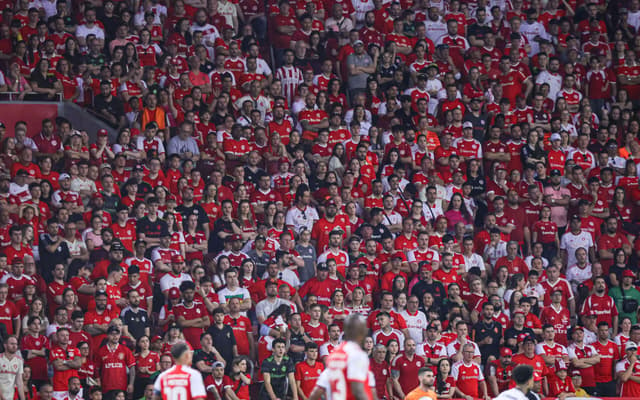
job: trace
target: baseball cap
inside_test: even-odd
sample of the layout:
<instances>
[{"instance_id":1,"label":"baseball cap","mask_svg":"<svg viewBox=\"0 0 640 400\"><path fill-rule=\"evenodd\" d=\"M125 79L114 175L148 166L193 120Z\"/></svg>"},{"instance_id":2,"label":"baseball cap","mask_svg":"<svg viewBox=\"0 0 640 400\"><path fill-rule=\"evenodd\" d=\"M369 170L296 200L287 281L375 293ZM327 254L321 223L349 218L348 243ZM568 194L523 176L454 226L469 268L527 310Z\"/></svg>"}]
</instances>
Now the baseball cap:
<instances>
[{"instance_id":1,"label":"baseball cap","mask_svg":"<svg viewBox=\"0 0 640 400\"><path fill-rule=\"evenodd\" d=\"M214 368L216 368L220 367L224 368L224 364L222 362L218 361L217 361L212 364L213 369Z\"/></svg>"},{"instance_id":2,"label":"baseball cap","mask_svg":"<svg viewBox=\"0 0 640 400\"><path fill-rule=\"evenodd\" d=\"M242 240L242 236L239 234L234 234L230 236L230 240L233 241L240 241Z\"/></svg>"},{"instance_id":3,"label":"baseball cap","mask_svg":"<svg viewBox=\"0 0 640 400\"><path fill-rule=\"evenodd\" d=\"M105 129L101 129L97 132L97 136L108 136L108 131Z\"/></svg>"},{"instance_id":4,"label":"baseball cap","mask_svg":"<svg viewBox=\"0 0 640 400\"><path fill-rule=\"evenodd\" d=\"M511 357L512 355L512 351L511 349L507 347L502 347L500 351L500 356L503 357Z\"/></svg>"},{"instance_id":5,"label":"baseball cap","mask_svg":"<svg viewBox=\"0 0 640 400\"><path fill-rule=\"evenodd\" d=\"M59 181L61 181L66 179L70 179L70 175L66 173L63 173L59 175Z\"/></svg>"},{"instance_id":6,"label":"baseball cap","mask_svg":"<svg viewBox=\"0 0 640 400\"><path fill-rule=\"evenodd\" d=\"M13 257L13 259L11 261L11 265L22 264L24 264L23 258L15 256L17 257Z\"/></svg>"},{"instance_id":7,"label":"baseball cap","mask_svg":"<svg viewBox=\"0 0 640 400\"><path fill-rule=\"evenodd\" d=\"M555 367L556 371L567 370L568 370L568 368L566 364L562 359L558 359L555 363Z\"/></svg>"},{"instance_id":8,"label":"baseball cap","mask_svg":"<svg viewBox=\"0 0 640 400\"><path fill-rule=\"evenodd\" d=\"M396 251L391 255L391 259L393 260L396 259L401 259L402 261L403 256L401 252L400 251Z\"/></svg>"},{"instance_id":9,"label":"baseball cap","mask_svg":"<svg viewBox=\"0 0 640 400\"><path fill-rule=\"evenodd\" d=\"M623 279L624 277L628 277L635 278L635 274L631 270L627 269L623 271L622 275Z\"/></svg>"},{"instance_id":10,"label":"baseball cap","mask_svg":"<svg viewBox=\"0 0 640 400\"><path fill-rule=\"evenodd\" d=\"M180 297L180 293L178 289L174 287L170 289L168 295L169 299L179 299Z\"/></svg>"},{"instance_id":11,"label":"baseball cap","mask_svg":"<svg viewBox=\"0 0 640 400\"><path fill-rule=\"evenodd\" d=\"M114 240L110 248L111 251L124 251L124 247L120 240Z\"/></svg>"},{"instance_id":12,"label":"baseball cap","mask_svg":"<svg viewBox=\"0 0 640 400\"><path fill-rule=\"evenodd\" d=\"M561 135L557 133L553 133L550 137L550 139L548 140L553 141L560 140L562 139Z\"/></svg>"},{"instance_id":13,"label":"baseball cap","mask_svg":"<svg viewBox=\"0 0 640 400\"><path fill-rule=\"evenodd\" d=\"M116 333L120 333L120 330L115 326L110 326L107 330L107 334Z\"/></svg>"},{"instance_id":14,"label":"baseball cap","mask_svg":"<svg viewBox=\"0 0 640 400\"><path fill-rule=\"evenodd\" d=\"M552 169L550 172L550 176L561 176L561 174L560 170L556 169Z\"/></svg>"},{"instance_id":15,"label":"baseball cap","mask_svg":"<svg viewBox=\"0 0 640 400\"><path fill-rule=\"evenodd\" d=\"M326 263L322 262L320 263L318 263L316 268L317 270L328 271L328 267Z\"/></svg>"},{"instance_id":16,"label":"baseball cap","mask_svg":"<svg viewBox=\"0 0 640 400\"><path fill-rule=\"evenodd\" d=\"M353 45L355 46L360 45L364 45L363 41L361 40L356 40Z\"/></svg>"},{"instance_id":17,"label":"baseball cap","mask_svg":"<svg viewBox=\"0 0 640 400\"><path fill-rule=\"evenodd\" d=\"M467 121L463 123L462 128L465 129L470 128L468 129L473 129L473 123L469 121Z\"/></svg>"},{"instance_id":18,"label":"baseball cap","mask_svg":"<svg viewBox=\"0 0 640 400\"><path fill-rule=\"evenodd\" d=\"M180 263L184 262L184 259L182 255L178 254L174 254L172 257L171 262L174 263Z\"/></svg>"},{"instance_id":19,"label":"baseball cap","mask_svg":"<svg viewBox=\"0 0 640 400\"><path fill-rule=\"evenodd\" d=\"M625 351L632 350L637 350L638 348L637 344L635 342L629 341L628 341L625 346Z\"/></svg>"},{"instance_id":20,"label":"baseball cap","mask_svg":"<svg viewBox=\"0 0 640 400\"><path fill-rule=\"evenodd\" d=\"M496 171L499 170L504 170L506 171L507 169L506 165L503 163L498 163L496 166Z\"/></svg>"},{"instance_id":21,"label":"baseball cap","mask_svg":"<svg viewBox=\"0 0 640 400\"><path fill-rule=\"evenodd\" d=\"M571 375L572 377L581 376L581 371L577 370L573 370L571 373Z\"/></svg>"},{"instance_id":22,"label":"baseball cap","mask_svg":"<svg viewBox=\"0 0 640 400\"><path fill-rule=\"evenodd\" d=\"M539 382L542 381L543 377L542 376L539 372L534 372L534 380L535 382Z\"/></svg>"}]
</instances>

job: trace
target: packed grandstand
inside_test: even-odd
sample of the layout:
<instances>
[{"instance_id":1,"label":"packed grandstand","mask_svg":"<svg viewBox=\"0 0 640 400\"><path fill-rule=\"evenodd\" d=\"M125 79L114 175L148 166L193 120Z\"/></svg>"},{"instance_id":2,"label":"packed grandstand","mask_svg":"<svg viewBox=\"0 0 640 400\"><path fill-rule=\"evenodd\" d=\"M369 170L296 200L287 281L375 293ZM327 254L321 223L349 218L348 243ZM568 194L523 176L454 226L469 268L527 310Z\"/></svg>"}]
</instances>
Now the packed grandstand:
<instances>
[{"instance_id":1,"label":"packed grandstand","mask_svg":"<svg viewBox=\"0 0 640 400\"><path fill-rule=\"evenodd\" d=\"M152 400L156 377L186 355L182 342L194 349L192 365L202 375L208 400L355 398L318 383L328 357L356 353L352 342L342 345L345 321L354 313L366 317L368 332L361 345L368 358L367 392L378 399L491 399L529 379L520 363L533 367L533 384L523 398L612 397L640 398L638 261L640 257L640 63L640 1L516 0L169 0L0 0L0 100L20 101L27 113L49 102L75 103L112 128L83 132L62 117L0 124L0 400ZM163 400L189 400L178 393Z\"/></svg>"}]
</instances>

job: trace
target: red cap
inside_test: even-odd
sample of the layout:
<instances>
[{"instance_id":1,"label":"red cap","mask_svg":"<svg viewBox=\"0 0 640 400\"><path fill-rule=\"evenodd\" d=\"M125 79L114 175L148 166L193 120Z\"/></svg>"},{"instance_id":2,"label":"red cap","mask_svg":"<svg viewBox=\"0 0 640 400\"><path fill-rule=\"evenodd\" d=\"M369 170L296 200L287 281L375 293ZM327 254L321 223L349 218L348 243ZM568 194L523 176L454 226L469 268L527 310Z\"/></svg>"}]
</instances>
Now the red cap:
<instances>
[{"instance_id":1,"label":"red cap","mask_svg":"<svg viewBox=\"0 0 640 400\"><path fill-rule=\"evenodd\" d=\"M631 270L627 269L623 271L622 276L623 277L628 277L635 278L635 274Z\"/></svg>"},{"instance_id":2,"label":"red cap","mask_svg":"<svg viewBox=\"0 0 640 400\"><path fill-rule=\"evenodd\" d=\"M285 163L290 164L290 160L286 157L282 157L279 159L279 163L283 164Z\"/></svg>"},{"instance_id":3,"label":"red cap","mask_svg":"<svg viewBox=\"0 0 640 400\"><path fill-rule=\"evenodd\" d=\"M514 311L514 316L518 314L522 314L524 317L525 313L522 309L519 308Z\"/></svg>"},{"instance_id":4,"label":"red cap","mask_svg":"<svg viewBox=\"0 0 640 400\"><path fill-rule=\"evenodd\" d=\"M395 251L397 252L392 253L391 258L392 260L398 258L400 258L402 260L404 256L403 257L403 253L399 251Z\"/></svg>"},{"instance_id":5,"label":"red cap","mask_svg":"<svg viewBox=\"0 0 640 400\"><path fill-rule=\"evenodd\" d=\"M228 29L232 30L234 29L231 25L227 24L226 24L222 27L223 32L225 30L230 30Z\"/></svg>"},{"instance_id":6,"label":"red cap","mask_svg":"<svg viewBox=\"0 0 640 400\"><path fill-rule=\"evenodd\" d=\"M557 371L566 370L564 371L568 370L568 368L566 364L562 359L558 359L555 363L555 369L557 373Z\"/></svg>"},{"instance_id":7,"label":"red cap","mask_svg":"<svg viewBox=\"0 0 640 400\"><path fill-rule=\"evenodd\" d=\"M95 192L92 196L93 199L103 198L103 195L99 192Z\"/></svg>"},{"instance_id":8,"label":"red cap","mask_svg":"<svg viewBox=\"0 0 640 400\"><path fill-rule=\"evenodd\" d=\"M161 341L163 340L162 336L158 335L154 336L151 340L151 343L158 342L156 341ZM179 298L179 294L178 292L178 296Z\"/></svg>"},{"instance_id":9,"label":"red cap","mask_svg":"<svg viewBox=\"0 0 640 400\"><path fill-rule=\"evenodd\" d=\"M175 287L169 290L169 299L178 299L181 297L180 294L180 292L177 287L176 289Z\"/></svg>"},{"instance_id":10,"label":"red cap","mask_svg":"<svg viewBox=\"0 0 640 400\"><path fill-rule=\"evenodd\" d=\"M542 376L539 372L534 372L534 380L535 382L539 382L542 381L543 377Z\"/></svg>"},{"instance_id":11,"label":"red cap","mask_svg":"<svg viewBox=\"0 0 640 400\"><path fill-rule=\"evenodd\" d=\"M230 236L230 241L240 241L242 240L242 236L239 234L234 234Z\"/></svg>"},{"instance_id":12,"label":"red cap","mask_svg":"<svg viewBox=\"0 0 640 400\"><path fill-rule=\"evenodd\" d=\"M172 195L167 196L167 201L176 201L177 203L177 197L175 195L171 194Z\"/></svg>"},{"instance_id":13,"label":"red cap","mask_svg":"<svg viewBox=\"0 0 640 400\"><path fill-rule=\"evenodd\" d=\"M326 207L331 206L337 206L336 202L334 200L330 198L331 199L328 199L325 203L325 205Z\"/></svg>"},{"instance_id":14,"label":"red cap","mask_svg":"<svg viewBox=\"0 0 640 400\"><path fill-rule=\"evenodd\" d=\"M171 262L174 263L180 263L184 262L184 260L183 256L179 254L176 254L172 256Z\"/></svg>"},{"instance_id":15,"label":"red cap","mask_svg":"<svg viewBox=\"0 0 640 400\"><path fill-rule=\"evenodd\" d=\"M137 128L132 128L130 132L131 132L131 137L135 137L139 135L140 135L140 130Z\"/></svg>"},{"instance_id":16,"label":"red cap","mask_svg":"<svg viewBox=\"0 0 640 400\"><path fill-rule=\"evenodd\" d=\"M17 257L13 257L11 261L11 265L20 264L24 264L23 258L15 256Z\"/></svg>"},{"instance_id":17,"label":"red cap","mask_svg":"<svg viewBox=\"0 0 640 400\"><path fill-rule=\"evenodd\" d=\"M503 163L498 163L496 166L495 170L497 171L498 170L503 170L507 171L508 170L505 164Z\"/></svg>"},{"instance_id":18,"label":"red cap","mask_svg":"<svg viewBox=\"0 0 640 400\"><path fill-rule=\"evenodd\" d=\"M108 136L108 131L105 129L100 129L97 133L97 134L99 137L102 136Z\"/></svg>"},{"instance_id":19,"label":"red cap","mask_svg":"<svg viewBox=\"0 0 640 400\"><path fill-rule=\"evenodd\" d=\"M512 351L511 349L507 347L502 347L500 351L500 356L505 357L510 356L508 357L512 356Z\"/></svg>"}]
</instances>

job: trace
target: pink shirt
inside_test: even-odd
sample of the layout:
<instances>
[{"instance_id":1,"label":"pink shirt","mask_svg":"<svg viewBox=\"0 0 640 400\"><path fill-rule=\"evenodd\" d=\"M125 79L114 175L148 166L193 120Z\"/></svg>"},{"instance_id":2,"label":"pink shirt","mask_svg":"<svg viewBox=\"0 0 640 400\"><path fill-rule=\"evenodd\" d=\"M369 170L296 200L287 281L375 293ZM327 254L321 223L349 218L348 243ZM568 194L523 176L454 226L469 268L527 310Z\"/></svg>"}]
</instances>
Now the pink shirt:
<instances>
[{"instance_id":1,"label":"pink shirt","mask_svg":"<svg viewBox=\"0 0 640 400\"><path fill-rule=\"evenodd\" d=\"M559 228L566 227L568 221L567 220L568 209L567 206L551 206L551 214L551 221L555 222ZM564 196L571 196L569 189L561 186L558 190L554 190L552 186L549 186L544 189L544 196L550 195L552 199L560 200Z\"/></svg>"}]
</instances>

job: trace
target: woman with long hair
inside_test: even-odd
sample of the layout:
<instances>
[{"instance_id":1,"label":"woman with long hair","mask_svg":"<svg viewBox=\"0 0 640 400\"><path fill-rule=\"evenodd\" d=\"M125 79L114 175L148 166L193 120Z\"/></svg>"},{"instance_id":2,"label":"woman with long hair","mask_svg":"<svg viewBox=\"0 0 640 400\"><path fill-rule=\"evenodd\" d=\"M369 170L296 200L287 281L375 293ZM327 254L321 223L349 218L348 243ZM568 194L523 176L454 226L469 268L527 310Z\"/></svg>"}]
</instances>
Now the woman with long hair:
<instances>
[{"instance_id":1,"label":"woman with long hair","mask_svg":"<svg viewBox=\"0 0 640 400\"><path fill-rule=\"evenodd\" d=\"M333 323L338 325L342 331L342 329L344 320L350 313L349 309L345 307L344 296L342 289L336 289L331 296L331 301L330 306L328 310L332 317Z\"/></svg>"},{"instance_id":2,"label":"woman with long hair","mask_svg":"<svg viewBox=\"0 0 640 400\"><path fill-rule=\"evenodd\" d=\"M67 59L63 58L58 61L56 67L56 77L60 82L62 86L63 100L68 101L74 102L80 95L80 89L78 82L73 74L73 71L70 63Z\"/></svg>"},{"instance_id":3,"label":"woman with long hair","mask_svg":"<svg viewBox=\"0 0 640 400\"><path fill-rule=\"evenodd\" d=\"M55 75L50 72L50 64L48 59L40 59L37 64L36 67L31 74L29 80L33 91L39 94L39 98L43 100L55 100L57 95L63 92L63 87L60 81L56 77Z\"/></svg>"},{"instance_id":4,"label":"woman with long hair","mask_svg":"<svg viewBox=\"0 0 640 400\"><path fill-rule=\"evenodd\" d=\"M243 240L250 240L254 239L257 235L257 223L254 215L252 210L250 201L245 199L240 201L237 208L237 220L239 223L242 230L242 234Z\"/></svg>"},{"instance_id":5,"label":"woman with long hair","mask_svg":"<svg viewBox=\"0 0 640 400\"><path fill-rule=\"evenodd\" d=\"M257 273L255 263L252 259L248 258L244 259L240 266L238 280L240 286L249 289L256 281L257 277Z\"/></svg>"},{"instance_id":6,"label":"woman with long hair","mask_svg":"<svg viewBox=\"0 0 640 400\"><path fill-rule=\"evenodd\" d=\"M438 362L437 366L437 370L435 384L435 389L438 399L449 399L453 398L455 391L455 379L451 375L451 362L448 358L443 358Z\"/></svg>"},{"instance_id":7,"label":"woman with long hair","mask_svg":"<svg viewBox=\"0 0 640 400\"><path fill-rule=\"evenodd\" d=\"M543 257L549 260L556 256L560 245L557 224L551 220L551 208L547 205L544 204L539 214L539 220L533 224L532 233L532 243L541 243L543 247Z\"/></svg>"},{"instance_id":8,"label":"woman with long hair","mask_svg":"<svg viewBox=\"0 0 640 400\"><path fill-rule=\"evenodd\" d=\"M250 400L250 395L249 388L251 384L252 375L251 374L253 367L249 368L250 360L245 356L239 356L232 361L231 372L229 376L232 382L232 388L238 400Z\"/></svg>"},{"instance_id":9,"label":"woman with long hair","mask_svg":"<svg viewBox=\"0 0 640 400\"><path fill-rule=\"evenodd\" d=\"M624 348L624 347L630 338L630 332L632 325L632 320L628 317L622 317L619 323L619 333L615 336L613 340L619 348L621 352Z\"/></svg>"},{"instance_id":10,"label":"woman with long hair","mask_svg":"<svg viewBox=\"0 0 640 400\"><path fill-rule=\"evenodd\" d=\"M32 379L32 369L29 365L24 365L22 373L24 400L33 400L37 398L37 389Z\"/></svg>"},{"instance_id":11,"label":"woman with long hair","mask_svg":"<svg viewBox=\"0 0 640 400\"><path fill-rule=\"evenodd\" d=\"M136 366L136 378L134 384L134 398L138 399L144 396L145 387L149 384L152 383L150 377L160 368L159 364L160 358L159 354L150 350L150 338L144 334L138 339L137 344L139 351L135 354Z\"/></svg>"},{"instance_id":12,"label":"woman with long hair","mask_svg":"<svg viewBox=\"0 0 640 400\"><path fill-rule=\"evenodd\" d=\"M28 93L32 91L31 86L28 81L21 72L20 65L16 62L12 62L9 67L8 72L6 76L6 83L8 87L8 91L12 92L19 93L17 100L23 100Z\"/></svg>"},{"instance_id":13,"label":"woman with long hair","mask_svg":"<svg viewBox=\"0 0 640 400\"><path fill-rule=\"evenodd\" d=\"M369 304L367 304L366 297L366 293L363 288L358 286L354 288L351 297L351 301L349 305L348 309L350 313L356 313L361 315L366 316L371 312L371 308Z\"/></svg>"},{"instance_id":14,"label":"woman with long hair","mask_svg":"<svg viewBox=\"0 0 640 400\"><path fill-rule=\"evenodd\" d=\"M332 154L328 161L328 169L330 172L334 172L340 176L344 173L346 160L345 157L345 149L344 144L339 142L334 145L333 149Z\"/></svg>"},{"instance_id":15,"label":"woman with long hair","mask_svg":"<svg viewBox=\"0 0 640 400\"><path fill-rule=\"evenodd\" d=\"M467 209L463 196L459 193L454 193L451 198L451 200L448 205L447 210L444 214L448 222L447 227L447 232L454 232L455 226L459 223L464 224L466 233L473 233L473 216Z\"/></svg>"}]
</instances>

